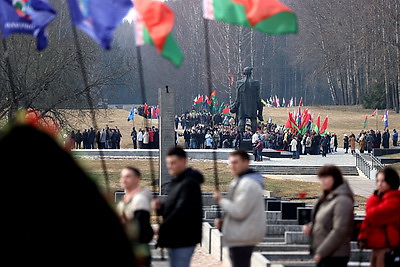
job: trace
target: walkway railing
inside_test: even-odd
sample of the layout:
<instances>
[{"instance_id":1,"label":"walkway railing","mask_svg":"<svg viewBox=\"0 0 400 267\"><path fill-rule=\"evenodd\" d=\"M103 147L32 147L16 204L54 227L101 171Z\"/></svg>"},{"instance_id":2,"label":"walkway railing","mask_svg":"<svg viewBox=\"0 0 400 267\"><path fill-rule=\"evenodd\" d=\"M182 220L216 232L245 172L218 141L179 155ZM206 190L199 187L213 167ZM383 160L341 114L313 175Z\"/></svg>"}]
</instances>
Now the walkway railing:
<instances>
[{"instance_id":1,"label":"walkway railing","mask_svg":"<svg viewBox=\"0 0 400 267\"><path fill-rule=\"evenodd\" d=\"M355 155L356 159L356 166L360 171L366 175L368 179L371 179L371 173L372 167L367 160L362 157L357 151L354 155Z\"/></svg>"},{"instance_id":2,"label":"walkway railing","mask_svg":"<svg viewBox=\"0 0 400 267\"><path fill-rule=\"evenodd\" d=\"M380 160L376 157L373 155L371 155L372 164L372 168L375 169L380 170L384 168L384 164L382 164Z\"/></svg>"},{"instance_id":3,"label":"walkway railing","mask_svg":"<svg viewBox=\"0 0 400 267\"><path fill-rule=\"evenodd\" d=\"M371 163L363 157L360 153L357 152L354 154L356 158L356 167L370 179L376 175L376 172L384 168L385 165L381 163L381 162L378 158L373 155L368 155L371 159Z\"/></svg>"}]
</instances>

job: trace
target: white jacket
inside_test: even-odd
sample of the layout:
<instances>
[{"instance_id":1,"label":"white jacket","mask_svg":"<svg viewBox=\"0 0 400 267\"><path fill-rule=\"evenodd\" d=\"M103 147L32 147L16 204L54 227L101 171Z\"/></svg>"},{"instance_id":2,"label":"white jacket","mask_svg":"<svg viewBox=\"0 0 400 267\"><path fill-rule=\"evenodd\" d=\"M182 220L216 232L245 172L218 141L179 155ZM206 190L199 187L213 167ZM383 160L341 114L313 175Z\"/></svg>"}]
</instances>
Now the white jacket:
<instances>
[{"instance_id":1,"label":"white jacket","mask_svg":"<svg viewBox=\"0 0 400 267\"><path fill-rule=\"evenodd\" d=\"M221 199L220 204L221 207L225 212L224 220L222 229L223 237L223 245L229 247L250 246L255 245L262 241L265 235L266 229L266 222L265 207L263 193L263 187L262 183L263 177L258 173L253 172L246 174L239 178L234 179L229 187L228 194L228 198Z\"/></svg>"}]
</instances>

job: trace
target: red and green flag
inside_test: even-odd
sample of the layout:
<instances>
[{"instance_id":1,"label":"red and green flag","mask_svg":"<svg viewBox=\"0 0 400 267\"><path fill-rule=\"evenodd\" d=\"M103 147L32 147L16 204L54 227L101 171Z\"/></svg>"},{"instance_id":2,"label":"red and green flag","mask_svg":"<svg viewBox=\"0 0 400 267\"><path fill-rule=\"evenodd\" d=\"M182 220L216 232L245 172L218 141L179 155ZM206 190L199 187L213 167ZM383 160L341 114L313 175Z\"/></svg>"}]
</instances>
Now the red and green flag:
<instances>
[{"instance_id":1,"label":"red and green flag","mask_svg":"<svg viewBox=\"0 0 400 267\"><path fill-rule=\"evenodd\" d=\"M375 117L373 116L377 115L378 111L378 109L375 109L371 115L371 117Z\"/></svg>"},{"instance_id":2,"label":"red and green flag","mask_svg":"<svg viewBox=\"0 0 400 267\"><path fill-rule=\"evenodd\" d=\"M368 115L366 115L364 119L364 121L363 125L364 123L363 128L364 128L368 127L367 126Z\"/></svg>"},{"instance_id":3,"label":"red and green flag","mask_svg":"<svg viewBox=\"0 0 400 267\"><path fill-rule=\"evenodd\" d=\"M222 110L222 114L226 116L229 115L230 111L230 108L227 104L226 107Z\"/></svg>"},{"instance_id":4,"label":"red and green flag","mask_svg":"<svg viewBox=\"0 0 400 267\"><path fill-rule=\"evenodd\" d=\"M328 116L327 116L324 121L321 127L319 132L321 136L323 136L327 133L328 123Z\"/></svg>"},{"instance_id":5,"label":"red and green flag","mask_svg":"<svg viewBox=\"0 0 400 267\"><path fill-rule=\"evenodd\" d=\"M277 0L203 0L203 16L207 19L224 21L226 23L250 27L268 34L282 34L297 33L298 26L297 23L297 18L294 12L289 8Z\"/></svg>"},{"instance_id":6,"label":"red and green flag","mask_svg":"<svg viewBox=\"0 0 400 267\"><path fill-rule=\"evenodd\" d=\"M134 6L136 13L135 19L136 31L136 45L150 44L155 46L158 53L169 61L178 68L181 65L184 57L182 52L171 33L174 23L174 13L164 2L153 0L134 0Z\"/></svg>"}]
</instances>

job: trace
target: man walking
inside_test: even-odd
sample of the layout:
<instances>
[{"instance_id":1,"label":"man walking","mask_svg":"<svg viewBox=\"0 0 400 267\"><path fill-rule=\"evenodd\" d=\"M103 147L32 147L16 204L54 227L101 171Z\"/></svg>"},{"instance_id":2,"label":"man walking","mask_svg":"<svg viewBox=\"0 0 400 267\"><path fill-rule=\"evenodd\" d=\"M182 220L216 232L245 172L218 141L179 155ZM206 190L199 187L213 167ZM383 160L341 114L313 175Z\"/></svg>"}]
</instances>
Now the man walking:
<instances>
[{"instance_id":1,"label":"man walking","mask_svg":"<svg viewBox=\"0 0 400 267\"><path fill-rule=\"evenodd\" d=\"M187 156L185 151L180 147L174 147L169 150L167 154L166 161L168 171L173 177L169 186L169 190L167 198L162 203L158 198L152 202L153 209L157 210L158 214L163 217L163 221L160 227L158 237L157 246L163 248L167 248L169 255L169 262L171 267L189 267L192 255L197 244L201 242L202 232L202 198L200 185L204 180L203 175L197 171L187 167Z\"/></svg>"},{"instance_id":2,"label":"man walking","mask_svg":"<svg viewBox=\"0 0 400 267\"><path fill-rule=\"evenodd\" d=\"M260 174L249 169L249 164L250 158L246 151L240 149L231 152L229 159L229 164L232 174L236 177L229 186L227 198L222 198L220 192L216 191L214 195L215 200L225 212L224 220L216 219L216 227L220 229L222 223L223 245L229 248L229 253L232 265L232 267L250 267L251 256L255 246L264 238L266 228L265 221L265 212L263 192L264 185L263 178Z\"/></svg>"}]
</instances>

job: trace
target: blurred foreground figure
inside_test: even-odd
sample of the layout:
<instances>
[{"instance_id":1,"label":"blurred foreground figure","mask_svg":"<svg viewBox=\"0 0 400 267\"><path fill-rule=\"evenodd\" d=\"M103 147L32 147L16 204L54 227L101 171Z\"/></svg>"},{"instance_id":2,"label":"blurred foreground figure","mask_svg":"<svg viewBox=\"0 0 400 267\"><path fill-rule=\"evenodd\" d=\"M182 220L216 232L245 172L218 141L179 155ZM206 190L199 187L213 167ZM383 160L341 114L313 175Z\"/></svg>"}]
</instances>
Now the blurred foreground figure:
<instances>
[{"instance_id":1,"label":"blurred foreground figure","mask_svg":"<svg viewBox=\"0 0 400 267\"><path fill-rule=\"evenodd\" d=\"M348 182L343 177L341 170L336 165L325 165L319 169L318 176L322 191L322 195L314 207L312 217L312 222L303 227L303 232L310 237L310 250L317 267L347 267L351 252L350 243L353 231L354 213L354 195L349 186Z\"/></svg>"},{"instance_id":2,"label":"blurred foreground figure","mask_svg":"<svg viewBox=\"0 0 400 267\"><path fill-rule=\"evenodd\" d=\"M14 266L135 266L131 246L117 215L109 205L96 186L74 161L70 154L63 150L52 137L42 131L30 126L16 126L0 136L0 160L2 168L2 217L1 240L3 249L2 260Z\"/></svg>"},{"instance_id":3,"label":"blurred foreground figure","mask_svg":"<svg viewBox=\"0 0 400 267\"><path fill-rule=\"evenodd\" d=\"M376 180L377 187L373 194L368 199L366 205L366 215L361 227L358 239L360 248L372 249L372 253L370 263L370 267L383 267L400 266L399 249L400 251L400 193L399 189L400 179L396 170L390 167L386 167L377 173Z\"/></svg>"}]
</instances>

